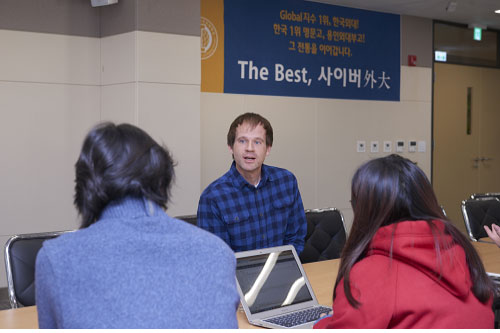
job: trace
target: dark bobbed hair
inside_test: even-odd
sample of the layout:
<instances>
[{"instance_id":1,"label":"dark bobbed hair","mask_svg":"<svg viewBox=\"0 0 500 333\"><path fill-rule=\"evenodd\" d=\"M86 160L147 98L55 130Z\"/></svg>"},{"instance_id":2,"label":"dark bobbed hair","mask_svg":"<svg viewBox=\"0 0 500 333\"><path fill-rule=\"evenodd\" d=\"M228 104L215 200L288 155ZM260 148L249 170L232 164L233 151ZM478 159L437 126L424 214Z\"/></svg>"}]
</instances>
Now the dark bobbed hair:
<instances>
[{"instance_id":1,"label":"dark bobbed hair","mask_svg":"<svg viewBox=\"0 0 500 333\"><path fill-rule=\"evenodd\" d=\"M158 144L145 132L139 128L129 124L116 125L108 122L98 125L91 130L86 137L78 160L75 165L76 173L74 203L82 219L81 228L87 227L95 222L100 216L102 211L110 201L121 199L127 196L142 197L152 201L166 209L170 194L170 186L174 177L174 162L168 150Z\"/></svg>"},{"instance_id":2,"label":"dark bobbed hair","mask_svg":"<svg viewBox=\"0 0 500 333\"><path fill-rule=\"evenodd\" d=\"M454 242L464 249L473 285L472 290L474 294L482 303L486 303L493 294L493 286L486 273L478 254L465 235L450 222L443 213L429 181L423 171L414 163L409 160L394 154L389 156L368 161L359 168L355 173L352 180L351 199L354 215L352 227L341 256L341 261L334 289L333 299L335 299L335 290L343 277L343 288L348 301L353 307L358 308L361 304L353 297L350 286L350 273L353 265L366 256L371 242L379 228L403 221L425 220L433 232L437 257L440 258L440 249L447 246L442 240L443 234L434 222L440 220L444 225L444 233L450 235Z\"/></svg>"},{"instance_id":3,"label":"dark bobbed hair","mask_svg":"<svg viewBox=\"0 0 500 333\"><path fill-rule=\"evenodd\" d=\"M262 125L266 133L266 146L272 146L273 140L273 130L271 125L269 121L265 118L258 114L254 113L246 113L239 116L234 120L230 126L227 136L227 144L232 148L234 144L236 137L236 130L238 126L244 123L249 124L252 129L259 125Z\"/></svg>"}]
</instances>

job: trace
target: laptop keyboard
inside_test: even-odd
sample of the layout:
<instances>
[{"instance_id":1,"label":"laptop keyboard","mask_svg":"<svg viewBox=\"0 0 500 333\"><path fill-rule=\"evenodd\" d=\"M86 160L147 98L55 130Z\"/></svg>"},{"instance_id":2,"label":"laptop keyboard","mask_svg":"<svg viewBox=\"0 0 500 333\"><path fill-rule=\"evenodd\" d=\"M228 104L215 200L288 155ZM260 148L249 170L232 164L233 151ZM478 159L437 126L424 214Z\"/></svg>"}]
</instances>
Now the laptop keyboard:
<instances>
[{"instance_id":1,"label":"laptop keyboard","mask_svg":"<svg viewBox=\"0 0 500 333\"><path fill-rule=\"evenodd\" d=\"M315 321L319 319L321 314L328 314L332 309L328 307L319 306L312 308L295 312L277 317L272 318L264 320L265 321L274 324L289 328L310 322Z\"/></svg>"}]
</instances>

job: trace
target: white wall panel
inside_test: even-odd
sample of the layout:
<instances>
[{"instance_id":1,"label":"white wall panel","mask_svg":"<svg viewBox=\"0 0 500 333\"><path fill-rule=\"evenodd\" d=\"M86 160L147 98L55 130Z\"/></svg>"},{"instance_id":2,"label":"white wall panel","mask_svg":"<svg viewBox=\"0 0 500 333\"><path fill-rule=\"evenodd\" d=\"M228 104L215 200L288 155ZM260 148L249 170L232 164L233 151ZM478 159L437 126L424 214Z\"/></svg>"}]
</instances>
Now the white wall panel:
<instances>
[{"instance_id":1,"label":"white wall panel","mask_svg":"<svg viewBox=\"0 0 500 333\"><path fill-rule=\"evenodd\" d=\"M137 34L138 80L145 82L157 82L200 85L201 79L200 36L186 36L138 31Z\"/></svg>"},{"instance_id":2,"label":"white wall panel","mask_svg":"<svg viewBox=\"0 0 500 333\"><path fill-rule=\"evenodd\" d=\"M102 82L103 85L107 85L121 83L131 83L137 81L136 72L137 74L136 63L136 49L137 31L117 35L101 38L101 60Z\"/></svg>"},{"instance_id":3,"label":"white wall panel","mask_svg":"<svg viewBox=\"0 0 500 333\"><path fill-rule=\"evenodd\" d=\"M196 214L200 191L200 97L199 86L193 85L139 83L139 118L138 125L149 133L157 142L165 144L172 154L174 159L177 163L176 171L176 179L172 189L172 198L168 211L171 216Z\"/></svg>"},{"instance_id":4,"label":"white wall panel","mask_svg":"<svg viewBox=\"0 0 500 333\"><path fill-rule=\"evenodd\" d=\"M2 173L0 177L0 212L2 210L1 235L6 235L76 228L76 212L73 206L74 168L83 139L89 128L99 120L99 87L47 84L11 83L0 82L0 109L3 110L0 125L0 151L2 158Z\"/></svg>"},{"instance_id":5,"label":"white wall panel","mask_svg":"<svg viewBox=\"0 0 500 333\"><path fill-rule=\"evenodd\" d=\"M111 121L117 123L124 123L137 124L137 104L138 84L134 82L132 83L114 84L101 87L101 117L102 121Z\"/></svg>"},{"instance_id":6,"label":"white wall panel","mask_svg":"<svg viewBox=\"0 0 500 333\"><path fill-rule=\"evenodd\" d=\"M27 32L4 30L0 30L0 45L2 45L2 52L0 66L0 80L5 81L43 82L77 84L96 85L100 84L100 67L99 54L100 46L99 39L95 38Z\"/></svg>"},{"instance_id":7,"label":"white wall panel","mask_svg":"<svg viewBox=\"0 0 500 333\"><path fill-rule=\"evenodd\" d=\"M420 101L431 102L432 98L432 68L419 67L415 67L401 66L401 90L400 97L401 101Z\"/></svg>"}]
</instances>

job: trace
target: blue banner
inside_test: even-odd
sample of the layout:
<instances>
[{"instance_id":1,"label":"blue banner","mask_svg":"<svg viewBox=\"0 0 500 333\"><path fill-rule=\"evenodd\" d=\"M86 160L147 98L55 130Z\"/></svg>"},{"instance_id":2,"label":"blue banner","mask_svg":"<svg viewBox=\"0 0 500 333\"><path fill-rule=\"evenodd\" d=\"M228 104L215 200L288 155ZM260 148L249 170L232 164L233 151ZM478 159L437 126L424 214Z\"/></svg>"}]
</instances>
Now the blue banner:
<instances>
[{"instance_id":1,"label":"blue banner","mask_svg":"<svg viewBox=\"0 0 500 333\"><path fill-rule=\"evenodd\" d=\"M224 0L224 93L230 93L325 98L400 101L400 16L396 15L297 0Z\"/></svg>"}]
</instances>

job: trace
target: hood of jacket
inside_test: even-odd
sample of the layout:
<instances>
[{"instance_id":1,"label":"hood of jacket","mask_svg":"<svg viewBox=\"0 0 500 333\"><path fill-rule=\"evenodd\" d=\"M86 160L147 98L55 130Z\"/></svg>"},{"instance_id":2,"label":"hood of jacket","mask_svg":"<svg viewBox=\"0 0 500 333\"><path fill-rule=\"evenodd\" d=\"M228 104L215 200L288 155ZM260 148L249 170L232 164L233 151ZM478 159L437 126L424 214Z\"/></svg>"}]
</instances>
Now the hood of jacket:
<instances>
[{"instance_id":1,"label":"hood of jacket","mask_svg":"<svg viewBox=\"0 0 500 333\"><path fill-rule=\"evenodd\" d=\"M426 221L404 221L380 228L372 240L369 248L368 255L383 255L408 265L412 266L433 279L444 288L458 297L464 297L468 295L472 285L468 267L466 266L465 253L462 247L454 242L451 236L444 232L444 224L440 221L432 221L435 226L434 232Z\"/></svg>"}]
</instances>

